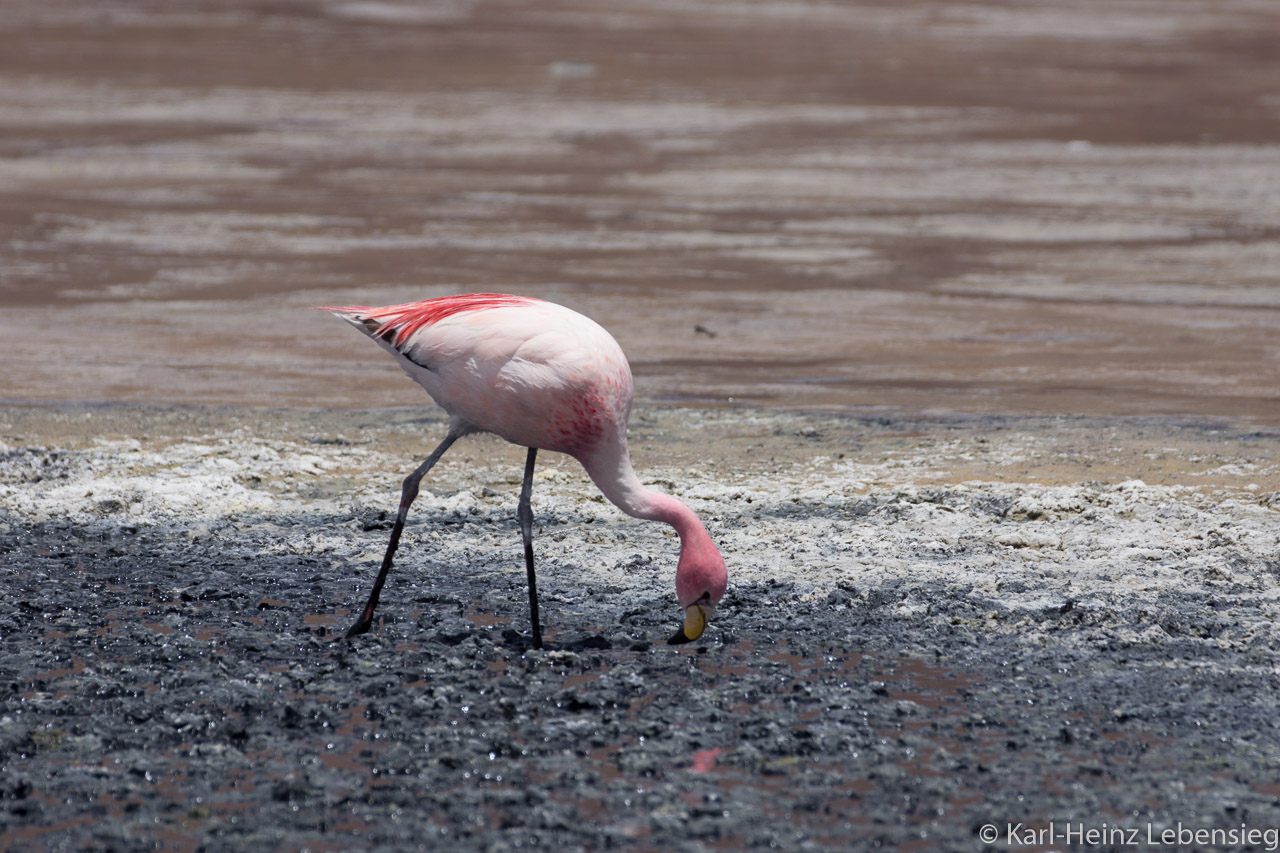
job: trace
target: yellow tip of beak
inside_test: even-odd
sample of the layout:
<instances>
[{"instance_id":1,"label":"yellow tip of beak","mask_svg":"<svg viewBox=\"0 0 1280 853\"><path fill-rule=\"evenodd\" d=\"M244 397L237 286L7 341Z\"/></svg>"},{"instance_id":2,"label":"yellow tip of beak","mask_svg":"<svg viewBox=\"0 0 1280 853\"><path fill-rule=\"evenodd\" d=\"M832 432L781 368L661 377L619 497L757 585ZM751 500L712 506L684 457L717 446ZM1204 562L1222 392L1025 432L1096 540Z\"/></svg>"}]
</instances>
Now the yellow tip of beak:
<instances>
[{"instance_id":1,"label":"yellow tip of beak","mask_svg":"<svg viewBox=\"0 0 1280 853\"><path fill-rule=\"evenodd\" d=\"M669 640L669 644L677 644L689 642L696 640L704 633L708 619L708 613L702 604L692 604L686 610L686 618L680 630Z\"/></svg>"}]
</instances>

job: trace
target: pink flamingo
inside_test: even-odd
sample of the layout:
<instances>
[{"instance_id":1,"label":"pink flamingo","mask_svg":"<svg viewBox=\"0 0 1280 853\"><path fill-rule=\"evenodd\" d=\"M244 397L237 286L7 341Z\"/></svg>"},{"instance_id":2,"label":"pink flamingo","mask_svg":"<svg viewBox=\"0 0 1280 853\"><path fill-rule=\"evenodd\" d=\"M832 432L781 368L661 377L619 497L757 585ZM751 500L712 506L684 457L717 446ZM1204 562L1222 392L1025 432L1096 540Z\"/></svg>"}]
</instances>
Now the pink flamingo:
<instances>
[{"instance_id":1,"label":"pink flamingo","mask_svg":"<svg viewBox=\"0 0 1280 853\"><path fill-rule=\"evenodd\" d=\"M631 516L670 523L681 539L675 579L677 598L685 613L682 626L668 642L683 643L699 638L726 590L726 563L696 514L681 501L643 486L632 468L626 438L626 425L632 403L633 381L626 357L614 338L594 321L565 307L529 297L485 293L460 295L384 307L324 307L352 324L385 348L450 416L446 438L403 483L401 501L382 565L362 614L345 636L367 633L421 479L460 436L488 431L528 449L518 513L526 564L534 648L542 648L532 542L531 488L538 449L567 453L580 461L595 484L612 503Z\"/></svg>"}]
</instances>

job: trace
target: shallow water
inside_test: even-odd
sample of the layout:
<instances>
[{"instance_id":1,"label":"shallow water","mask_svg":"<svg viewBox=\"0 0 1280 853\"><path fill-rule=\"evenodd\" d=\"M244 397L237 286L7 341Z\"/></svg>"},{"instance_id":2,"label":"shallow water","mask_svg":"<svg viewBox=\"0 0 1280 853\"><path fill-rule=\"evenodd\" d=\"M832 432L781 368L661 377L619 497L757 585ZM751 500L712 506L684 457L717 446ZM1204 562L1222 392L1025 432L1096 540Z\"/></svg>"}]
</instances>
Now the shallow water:
<instances>
[{"instance_id":1,"label":"shallow water","mask_svg":"<svg viewBox=\"0 0 1280 853\"><path fill-rule=\"evenodd\" d=\"M1280 38L1280 12L1250 0L1010 3L567 3L496 9L485 4L189 2L184 4L15 0L0 26L0 310L0 399L205 402L372 407L422 400L377 349L307 305L396 302L467 290L504 290L556 298L601 320L629 350L643 401L877 412L1065 413L1218 417L1280 424L1277 371L1280 127L1272 47Z\"/></svg>"}]
</instances>

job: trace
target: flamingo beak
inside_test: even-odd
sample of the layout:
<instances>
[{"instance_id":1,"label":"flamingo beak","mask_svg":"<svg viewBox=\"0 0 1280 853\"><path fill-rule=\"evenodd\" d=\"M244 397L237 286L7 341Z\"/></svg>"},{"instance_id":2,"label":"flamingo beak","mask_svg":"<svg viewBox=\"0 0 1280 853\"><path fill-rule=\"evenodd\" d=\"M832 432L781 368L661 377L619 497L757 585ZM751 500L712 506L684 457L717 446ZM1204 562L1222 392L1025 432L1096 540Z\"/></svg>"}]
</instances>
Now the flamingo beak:
<instances>
[{"instance_id":1,"label":"flamingo beak","mask_svg":"<svg viewBox=\"0 0 1280 853\"><path fill-rule=\"evenodd\" d=\"M711 614L710 606L699 603L695 603L686 608L686 617L684 623L674 636L669 639L668 643L673 645L687 643L698 639L704 631Z\"/></svg>"}]
</instances>

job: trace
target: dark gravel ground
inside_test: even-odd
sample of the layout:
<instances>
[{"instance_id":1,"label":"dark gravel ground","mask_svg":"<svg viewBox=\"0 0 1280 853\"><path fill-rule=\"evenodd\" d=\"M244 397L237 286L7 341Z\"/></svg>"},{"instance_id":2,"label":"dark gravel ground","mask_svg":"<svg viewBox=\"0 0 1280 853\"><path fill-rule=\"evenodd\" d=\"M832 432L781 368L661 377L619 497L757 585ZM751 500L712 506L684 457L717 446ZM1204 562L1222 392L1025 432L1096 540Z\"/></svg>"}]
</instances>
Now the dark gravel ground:
<instances>
[{"instance_id":1,"label":"dark gravel ground","mask_svg":"<svg viewBox=\"0 0 1280 853\"><path fill-rule=\"evenodd\" d=\"M7 577L0 739L4 846L63 849L444 847L585 849L836 848L977 849L982 825L1079 821L1088 826L1280 826L1276 770L1275 671L1270 659L1110 646L1101 627L1092 650L1029 649L952 624L980 616L983 603L943 589L933 591L936 613L912 620L884 614L893 590L833 595L833 604L797 602L787 584L736 589L708 643L683 650L662 645L668 601L635 601L596 631L552 633L547 651L531 651L523 634L483 615L495 597L517 605L523 590L460 578L427 578L407 610L367 638L337 642L317 614L330 606L333 572L306 560L262 561L228 543L180 548L149 531L90 541L52 526L5 538L6 565L22 565L22 578ZM1079 614L1054 612L1042 618L1071 632L1086 629Z\"/></svg>"},{"instance_id":2,"label":"dark gravel ground","mask_svg":"<svg viewBox=\"0 0 1280 853\"><path fill-rule=\"evenodd\" d=\"M1142 612L1061 604L1027 617L1041 640L1024 643L1017 631L984 629L997 603L970 587L844 583L816 599L791 580L737 582L701 645L667 647L674 616L669 594L591 596L567 619L549 592L547 649L532 651L526 638L522 576L506 566L463 573L429 559L391 579L380 626L356 641L337 640L368 579L328 556L269 552L267 538L276 526L307 525L378 545L385 522L346 511L292 518L249 518L193 536L153 523L8 520L0 534L0 849L554 849L558 850L849 849L1273 849L1280 818L1280 741L1275 712L1279 684L1272 641L1211 643L1234 620L1228 599L1167 592ZM1133 639L1155 622L1164 629L1159 645ZM906 613L899 605L909 597L929 604ZM450 535L467 537L468 523L451 525Z\"/></svg>"}]
</instances>

